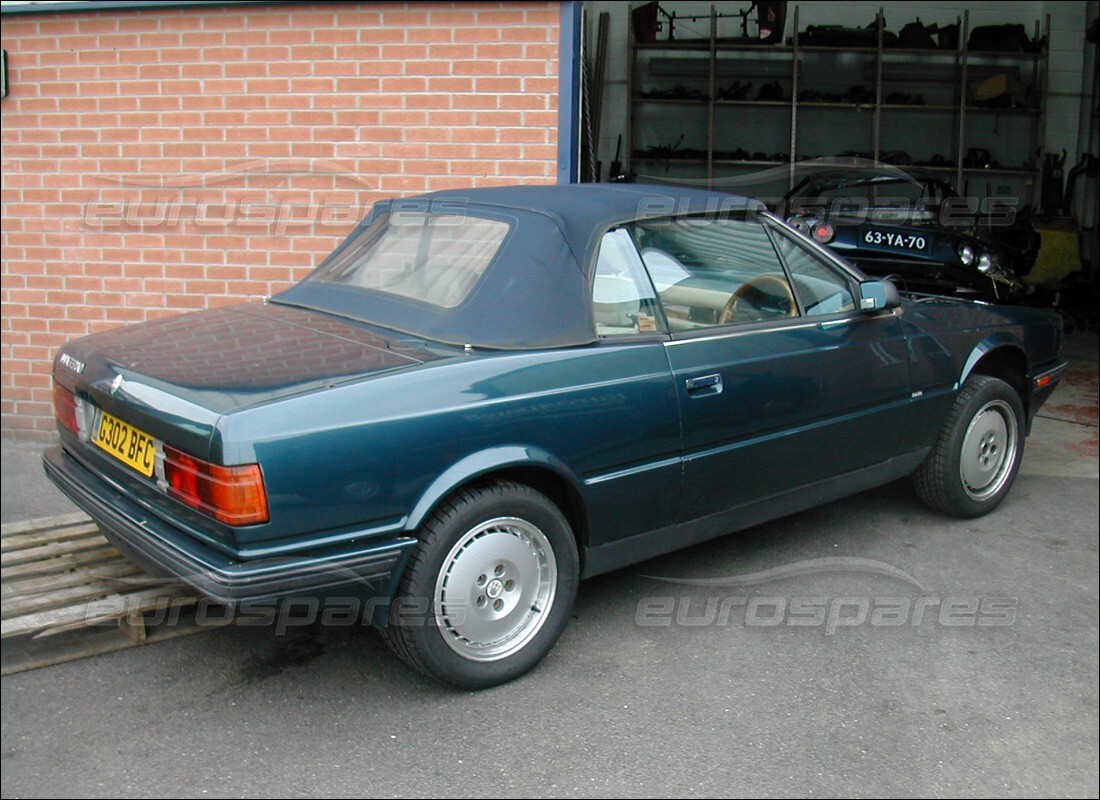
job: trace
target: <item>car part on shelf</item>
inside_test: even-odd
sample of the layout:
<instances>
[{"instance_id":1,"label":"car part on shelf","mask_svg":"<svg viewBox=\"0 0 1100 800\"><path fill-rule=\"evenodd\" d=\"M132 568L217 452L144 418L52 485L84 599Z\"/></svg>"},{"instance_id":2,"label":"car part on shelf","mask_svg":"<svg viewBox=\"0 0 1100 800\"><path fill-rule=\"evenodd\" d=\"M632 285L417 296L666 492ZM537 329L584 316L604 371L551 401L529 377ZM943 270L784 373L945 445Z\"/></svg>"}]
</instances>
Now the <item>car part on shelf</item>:
<instances>
[{"instance_id":1,"label":"car part on shelf","mask_svg":"<svg viewBox=\"0 0 1100 800\"><path fill-rule=\"evenodd\" d=\"M902 27L898 34L898 39L897 43L899 47L914 49L936 49L937 44L933 37L940 29L937 24L924 25L918 16L916 21L908 23Z\"/></svg>"},{"instance_id":2,"label":"car part on shelf","mask_svg":"<svg viewBox=\"0 0 1100 800\"><path fill-rule=\"evenodd\" d=\"M758 91L757 96L757 100L766 101L784 101L786 98L784 90L778 80L763 84Z\"/></svg>"},{"instance_id":3,"label":"car part on shelf","mask_svg":"<svg viewBox=\"0 0 1100 800\"><path fill-rule=\"evenodd\" d=\"M747 99L752 89L752 82L747 82L743 84L739 80L726 87L718 90L717 97L720 100L741 101Z\"/></svg>"}]
</instances>

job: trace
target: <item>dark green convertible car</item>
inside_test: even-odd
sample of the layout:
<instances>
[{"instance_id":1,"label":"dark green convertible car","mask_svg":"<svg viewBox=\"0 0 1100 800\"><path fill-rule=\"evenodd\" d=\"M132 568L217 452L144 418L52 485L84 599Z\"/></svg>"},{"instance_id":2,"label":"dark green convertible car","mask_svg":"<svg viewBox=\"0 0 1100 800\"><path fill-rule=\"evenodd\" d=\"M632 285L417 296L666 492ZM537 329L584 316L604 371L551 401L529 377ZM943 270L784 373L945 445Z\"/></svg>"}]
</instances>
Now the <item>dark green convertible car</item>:
<instances>
[{"instance_id":1,"label":"dark green convertible car","mask_svg":"<svg viewBox=\"0 0 1100 800\"><path fill-rule=\"evenodd\" d=\"M54 365L60 444L45 454L46 472L123 551L150 570L177 576L210 598L230 604L276 603L291 598L358 598L395 651L418 670L459 687L487 687L520 676L549 652L568 620L580 580L912 474L919 497L941 512L974 517L996 508L1014 482L1031 420L1064 372L1061 320L1052 313L898 293L891 283L868 278L744 197L663 187L586 185L453 191L381 203L305 281L265 302L199 312L88 336L63 346Z\"/></svg>"}]
</instances>

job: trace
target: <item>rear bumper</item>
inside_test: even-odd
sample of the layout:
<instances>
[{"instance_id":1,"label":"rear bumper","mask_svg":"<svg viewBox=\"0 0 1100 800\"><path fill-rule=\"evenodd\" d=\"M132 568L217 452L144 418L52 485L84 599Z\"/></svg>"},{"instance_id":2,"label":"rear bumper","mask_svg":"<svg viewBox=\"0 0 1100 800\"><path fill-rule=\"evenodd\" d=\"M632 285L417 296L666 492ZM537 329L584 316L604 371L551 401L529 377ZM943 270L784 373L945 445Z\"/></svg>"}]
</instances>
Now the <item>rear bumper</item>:
<instances>
[{"instance_id":1,"label":"rear bumper","mask_svg":"<svg viewBox=\"0 0 1100 800\"><path fill-rule=\"evenodd\" d=\"M130 559L151 573L177 578L212 600L232 606L247 601L265 601L293 597L330 597L343 594L366 600L390 597L416 539L406 537L321 549L293 556L237 561L199 542L129 499L123 492L79 463L59 446L46 450L43 463L47 475L58 487L97 522L106 538Z\"/></svg>"}]
</instances>

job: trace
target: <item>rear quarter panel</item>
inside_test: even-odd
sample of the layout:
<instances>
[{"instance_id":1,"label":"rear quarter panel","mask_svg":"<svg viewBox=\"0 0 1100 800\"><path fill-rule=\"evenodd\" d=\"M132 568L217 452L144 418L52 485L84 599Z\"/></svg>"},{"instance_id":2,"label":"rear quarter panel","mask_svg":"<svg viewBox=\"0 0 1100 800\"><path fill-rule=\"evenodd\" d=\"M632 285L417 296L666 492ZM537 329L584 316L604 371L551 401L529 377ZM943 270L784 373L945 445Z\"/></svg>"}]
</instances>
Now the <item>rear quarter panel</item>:
<instances>
[{"instance_id":1,"label":"rear quarter panel","mask_svg":"<svg viewBox=\"0 0 1100 800\"><path fill-rule=\"evenodd\" d=\"M243 544L299 540L372 529L393 530L416 524L411 515L430 488L441 492L440 476L450 475L460 483L478 470L500 465L499 453L511 453L518 462L553 468L581 494L589 511L592 537L619 537L675 517L678 490L679 425L671 379L662 347L657 344L588 347L549 351L463 355L225 415L219 423L214 448L229 463L258 461L264 471L272 517L270 524L239 533Z\"/></svg>"},{"instance_id":2,"label":"rear quarter panel","mask_svg":"<svg viewBox=\"0 0 1100 800\"><path fill-rule=\"evenodd\" d=\"M928 299L917 302L906 302L902 322L910 350L912 387L914 391L912 423L905 432L901 450L929 446L938 434L961 385L983 359L992 355L1010 353L1017 356L1025 371L1021 378L1058 360L1061 343L1061 320L1056 314L1042 310L989 305L945 299Z\"/></svg>"}]
</instances>

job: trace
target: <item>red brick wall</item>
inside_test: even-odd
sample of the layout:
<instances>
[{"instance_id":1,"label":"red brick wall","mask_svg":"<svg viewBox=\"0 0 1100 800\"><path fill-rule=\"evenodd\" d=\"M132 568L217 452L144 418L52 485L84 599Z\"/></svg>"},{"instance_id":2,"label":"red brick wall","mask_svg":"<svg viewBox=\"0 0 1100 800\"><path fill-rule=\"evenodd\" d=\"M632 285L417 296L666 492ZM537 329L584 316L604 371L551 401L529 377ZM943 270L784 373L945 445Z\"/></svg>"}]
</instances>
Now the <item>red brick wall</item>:
<instances>
[{"instance_id":1,"label":"red brick wall","mask_svg":"<svg viewBox=\"0 0 1100 800\"><path fill-rule=\"evenodd\" d=\"M45 439L53 432L49 367L59 345L71 338L123 324L270 295L305 275L379 198L444 188L513 183L550 183L556 179L559 10L555 2L453 3L416 2L12 15L3 17L2 45L8 52L10 94L0 102L2 117L2 422L4 435Z\"/></svg>"}]
</instances>

